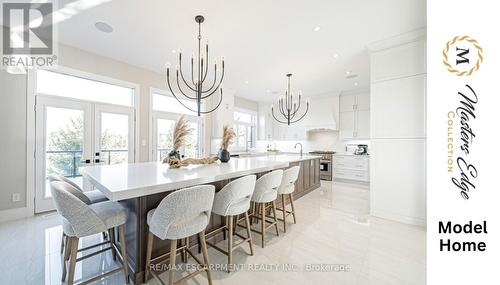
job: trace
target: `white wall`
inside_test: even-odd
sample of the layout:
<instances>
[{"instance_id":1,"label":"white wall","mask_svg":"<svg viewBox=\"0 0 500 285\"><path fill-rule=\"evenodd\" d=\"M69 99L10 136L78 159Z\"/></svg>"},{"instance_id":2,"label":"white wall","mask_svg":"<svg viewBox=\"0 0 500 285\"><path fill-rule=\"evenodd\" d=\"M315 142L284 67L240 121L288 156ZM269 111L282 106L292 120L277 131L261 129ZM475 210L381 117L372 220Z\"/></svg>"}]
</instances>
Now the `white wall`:
<instances>
[{"instance_id":1,"label":"white wall","mask_svg":"<svg viewBox=\"0 0 500 285\"><path fill-rule=\"evenodd\" d=\"M401 222L425 226L426 222L426 123L425 119L426 109L426 66L425 30L413 33L413 40L407 41L409 36L402 36L406 41L401 43L398 38L391 39L383 43L377 43L377 49L373 50L371 58L371 131L370 184L371 215Z\"/></svg>"},{"instance_id":2,"label":"white wall","mask_svg":"<svg viewBox=\"0 0 500 285\"><path fill-rule=\"evenodd\" d=\"M0 211L10 209L26 207L26 201L27 149L27 100L26 85L27 79L26 75L15 75L7 73L5 70L0 70L0 132L1 136L0 143L0 157L1 161L0 166ZM20 202L12 202L12 193L20 193Z\"/></svg>"}]
</instances>

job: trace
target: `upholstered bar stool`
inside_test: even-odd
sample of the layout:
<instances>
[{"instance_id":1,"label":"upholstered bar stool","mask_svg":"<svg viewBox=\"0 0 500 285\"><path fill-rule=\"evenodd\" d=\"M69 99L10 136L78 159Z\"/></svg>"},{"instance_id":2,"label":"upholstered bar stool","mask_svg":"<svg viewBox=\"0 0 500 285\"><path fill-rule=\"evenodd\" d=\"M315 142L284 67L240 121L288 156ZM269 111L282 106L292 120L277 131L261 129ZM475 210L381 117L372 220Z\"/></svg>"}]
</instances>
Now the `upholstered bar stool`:
<instances>
[{"instance_id":1,"label":"upholstered bar stool","mask_svg":"<svg viewBox=\"0 0 500 285\"><path fill-rule=\"evenodd\" d=\"M228 231L228 246L227 251L208 241L207 244L217 250L228 256L228 264L227 271L230 272L232 267L232 252L238 247L248 242L250 250L250 254L253 255L253 249L250 230L250 225L248 211L250 207L250 200L255 189L256 177L255 175L249 175L230 182L221 189L215 196L212 212L226 218L226 223L221 227L207 234L205 238L209 240L217 236L220 231ZM238 222L238 217L242 214L244 214L245 225L247 237L245 237L234 231ZM233 238L234 234L243 240L234 245ZM236 218L236 224L233 223Z\"/></svg>"},{"instance_id":2,"label":"upholstered bar stool","mask_svg":"<svg viewBox=\"0 0 500 285\"><path fill-rule=\"evenodd\" d=\"M283 173L283 176L281 184L278 189L277 193L281 196L281 200L282 208L278 208L277 210L282 212L282 219L278 219L283 222L283 229L286 233L286 219L291 213L293 216L293 220L296 225L296 217L294 205L293 193L295 189L294 184L298 178L299 173L300 169L300 166L295 166L285 170ZM291 207L291 211L286 209L286 202L285 195L288 195Z\"/></svg>"},{"instance_id":3,"label":"upholstered bar stool","mask_svg":"<svg viewBox=\"0 0 500 285\"><path fill-rule=\"evenodd\" d=\"M100 233L118 227L118 231L120 236L120 243L121 250L120 259L122 266L81 282L78 284L86 284L94 282L104 277L123 270L125 278L125 282L129 284L128 263L126 248L126 243L124 235L124 225L127 219L127 210L118 203L109 201L88 205L83 202L71 193L74 187L65 182L59 181L51 182L51 190L55 205L58 212L63 218L63 230L68 239L65 250L62 281L64 282L66 275L66 262L69 262L68 277L67 285L72 285L74 281L74 276L76 263L94 255L99 254L108 250L119 252L113 240L78 250L79 239L88 236ZM76 253L109 243L109 247L94 252L77 258Z\"/></svg>"},{"instance_id":4,"label":"upholstered bar stool","mask_svg":"<svg viewBox=\"0 0 500 285\"><path fill-rule=\"evenodd\" d=\"M254 210L252 214L252 218L257 218L261 223L260 227L261 227L260 231L253 229L251 230L261 236L261 245L263 249L265 245L265 231L274 226L276 231L276 235L279 236L278 225L277 226L276 206L275 201L277 197L277 190L281 183L283 174L283 170L276 170L260 177L256 182L255 189L251 199L254 205ZM272 221L268 220L266 213L268 204L270 204L273 214Z\"/></svg>"},{"instance_id":5,"label":"upholstered bar stool","mask_svg":"<svg viewBox=\"0 0 500 285\"><path fill-rule=\"evenodd\" d=\"M157 275L151 268L165 261L154 264L154 262L169 256L170 263L169 278L169 284L180 283L201 273L206 271L209 285L213 284L212 283L205 238L205 229L209 223L215 192L215 186L211 185L201 185L175 191L164 198L160 203L157 208L150 210L147 215L147 223L149 227L149 232L147 244L145 274L145 282L147 282L150 273L162 284L164 284ZM174 273L177 250L183 250L184 256L187 252L202 268L193 272L186 276L174 282ZM170 252L151 259L153 245L153 241L155 236L160 239L170 241ZM189 237L196 234L200 235L199 236L204 261L202 262L188 249ZM177 241L187 239L184 246L177 248Z\"/></svg>"},{"instance_id":6,"label":"upholstered bar stool","mask_svg":"<svg viewBox=\"0 0 500 285\"><path fill-rule=\"evenodd\" d=\"M60 181L64 182L68 184L73 187L67 187L66 191L68 191L83 202L88 205L94 204L99 202L108 201L104 194L98 190L88 191L84 192L78 185L69 179L61 175L52 174L48 176L49 182ZM63 253L65 245L66 237L63 231L61 243L61 248L60 252ZM110 238L114 238L114 231L110 234ZM103 233L103 239L107 239L106 233ZM113 256L115 260L116 259L114 254Z\"/></svg>"}]
</instances>

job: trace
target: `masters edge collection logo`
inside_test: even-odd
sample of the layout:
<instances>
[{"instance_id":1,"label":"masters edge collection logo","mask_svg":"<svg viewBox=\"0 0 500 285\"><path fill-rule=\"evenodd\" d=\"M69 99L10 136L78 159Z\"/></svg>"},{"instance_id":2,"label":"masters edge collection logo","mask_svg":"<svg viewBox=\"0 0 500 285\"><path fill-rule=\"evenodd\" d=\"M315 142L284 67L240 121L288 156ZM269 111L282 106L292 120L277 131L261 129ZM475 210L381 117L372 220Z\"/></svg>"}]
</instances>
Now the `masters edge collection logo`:
<instances>
[{"instance_id":1,"label":"masters edge collection logo","mask_svg":"<svg viewBox=\"0 0 500 285\"><path fill-rule=\"evenodd\" d=\"M443 59L443 63L449 72L454 74L457 76L469 76L476 72L480 67L480 66L483 61L483 50L476 40L466 35L462 36L457 36L447 42L442 53Z\"/></svg>"}]
</instances>

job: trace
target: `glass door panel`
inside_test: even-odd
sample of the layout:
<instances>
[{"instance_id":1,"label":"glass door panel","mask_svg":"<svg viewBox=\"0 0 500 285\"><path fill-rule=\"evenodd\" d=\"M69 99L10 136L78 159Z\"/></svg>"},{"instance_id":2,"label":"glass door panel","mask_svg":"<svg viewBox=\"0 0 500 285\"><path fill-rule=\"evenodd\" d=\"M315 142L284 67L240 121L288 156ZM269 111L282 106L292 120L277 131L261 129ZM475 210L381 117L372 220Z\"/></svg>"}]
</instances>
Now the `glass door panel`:
<instances>
[{"instance_id":1,"label":"glass door panel","mask_svg":"<svg viewBox=\"0 0 500 285\"><path fill-rule=\"evenodd\" d=\"M134 161L134 138L133 109L124 107L101 105L96 105L95 135L96 139L95 143L96 143L94 154L94 164L108 165L115 164L129 163Z\"/></svg>"},{"instance_id":2,"label":"glass door panel","mask_svg":"<svg viewBox=\"0 0 500 285\"><path fill-rule=\"evenodd\" d=\"M83 164L90 163L88 159L90 152L91 142L90 118L91 106L87 103L76 102L69 100L56 100L42 97L37 100L37 135L36 158L37 178L35 200L35 208L36 212L50 211L54 209L51 197L50 185L47 177L52 174L61 175L66 177L83 187L82 177L78 170Z\"/></svg>"},{"instance_id":3,"label":"glass door panel","mask_svg":"<svg viewBox=\"0 0 500 285\"><path fill-rule=\"evenodd\" d=\"M188 125L191 130L191 132L186 142L185 148L183 153L186 158L196 158L198 155L199 145L198 141L199 135L199 124L196 122L188 122Z\"/></svg>"},{"instance_id":4,"label":"glass door panel","mask_svg":"<svg viewBox=\"0 0 500 285\"><path fill-rule=\"evenodd\" d=\"M162 161L168 154L168 152L172 150L173 146L173 131L176 120L172 119L163 119L159 118L155 120L155 130L156 128L155 137L156 148L155 146L156 161Z\"/></svg>"}]
</instances>

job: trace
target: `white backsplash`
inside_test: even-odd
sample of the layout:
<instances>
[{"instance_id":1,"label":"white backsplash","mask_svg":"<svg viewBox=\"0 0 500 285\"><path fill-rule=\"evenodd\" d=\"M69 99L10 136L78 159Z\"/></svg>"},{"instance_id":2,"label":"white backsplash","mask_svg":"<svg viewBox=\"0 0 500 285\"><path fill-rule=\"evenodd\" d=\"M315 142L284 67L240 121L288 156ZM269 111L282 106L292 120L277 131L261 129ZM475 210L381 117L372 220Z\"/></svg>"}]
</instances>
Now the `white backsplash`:
<instances>
[{"instance_id":1,"label":"white backsplash","mask_svg":"<svg viewBox=\"0 0 500 285\"><path fill-rule=\"evenodd\" d=\"M299 152L300 148L294 149L295 144L298 142L302 143L304 152L317 151L317 150L324 151L334 151L340 153L346 153L346 145L351 144L365 144L370 145L370 140L358 140L344 141L339 139L339 133L335 131L326 131L324 132L308 132L307 140L289 141L278 141L274 140L266 141L257 141L257 151L267 151L267 145L270 144L271 145L271 149L275 149L284 152Z\"/></svg>"}]
</instances>

